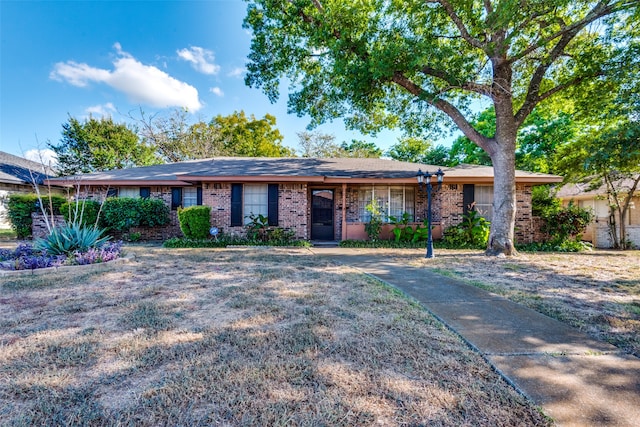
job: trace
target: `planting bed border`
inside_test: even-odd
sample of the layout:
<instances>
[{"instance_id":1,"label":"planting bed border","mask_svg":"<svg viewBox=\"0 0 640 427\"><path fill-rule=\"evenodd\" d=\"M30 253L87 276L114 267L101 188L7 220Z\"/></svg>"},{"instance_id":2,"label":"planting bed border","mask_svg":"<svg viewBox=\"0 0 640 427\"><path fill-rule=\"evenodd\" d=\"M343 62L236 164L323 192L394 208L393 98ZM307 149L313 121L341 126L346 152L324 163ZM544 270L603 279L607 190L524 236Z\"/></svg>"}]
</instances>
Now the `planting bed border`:
<instances>
[{"instance_id":1,"label":"planting bed border","mask_svg":"<svg viewBox=\"0 0 640 427\"><path fill-rule=\"evenodd\" d=\"M64 265L56 267L50 267L34 269L12 270L8 270L0 269L0 277L30 275L40 275L59 272L71 271L75 269L81 268L85 270L89 270L92 268L97 268L100 266L118 264L127 263L131 261L136 257L132 254L130 254L110 261L90 264L82 265ZM3 286L0 283L0 288Z\"/></svg>"}]
</instances>

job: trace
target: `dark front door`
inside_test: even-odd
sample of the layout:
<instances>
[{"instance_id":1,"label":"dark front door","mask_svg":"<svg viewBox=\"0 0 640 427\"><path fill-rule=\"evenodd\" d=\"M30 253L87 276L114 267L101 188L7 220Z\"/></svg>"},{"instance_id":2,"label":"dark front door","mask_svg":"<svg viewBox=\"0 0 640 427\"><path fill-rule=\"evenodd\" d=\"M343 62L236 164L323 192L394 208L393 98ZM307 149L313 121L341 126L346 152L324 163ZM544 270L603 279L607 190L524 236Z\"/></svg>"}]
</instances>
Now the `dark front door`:
<instances>
[{"instance_id":1,"label":"dark front door","mask_svg":"<svg viewBox=\"0 0 640 427\"><path fill-rule=\"evenodd\" d=\"M312 224L311 231L311 236L312 240L334 240L334 216L333 211L334 201L333 203L334 194L333 190L312 190L312 199L311 220Z\"/></svg>"}]
</instances>

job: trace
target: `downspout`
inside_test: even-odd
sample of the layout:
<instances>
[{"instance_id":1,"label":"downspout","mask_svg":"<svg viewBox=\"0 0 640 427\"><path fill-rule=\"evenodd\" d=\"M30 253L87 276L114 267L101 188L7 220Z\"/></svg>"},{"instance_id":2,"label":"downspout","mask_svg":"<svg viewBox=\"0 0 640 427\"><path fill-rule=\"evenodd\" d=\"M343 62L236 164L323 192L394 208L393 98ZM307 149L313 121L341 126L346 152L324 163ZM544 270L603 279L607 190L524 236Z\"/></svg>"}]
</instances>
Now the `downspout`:
<instances>
[{"instance_id":1,"label":"downspout","mask_svg":"<svg viewBox=\"0 0 640 427\"><path fill-rule=\"evenodd\" d=\"M342 235L342 240L347 240L347 228L346 207L346 194L347 184L343 182L342 187L342 232L341 237Z\"/></svg>"}]
</instances>

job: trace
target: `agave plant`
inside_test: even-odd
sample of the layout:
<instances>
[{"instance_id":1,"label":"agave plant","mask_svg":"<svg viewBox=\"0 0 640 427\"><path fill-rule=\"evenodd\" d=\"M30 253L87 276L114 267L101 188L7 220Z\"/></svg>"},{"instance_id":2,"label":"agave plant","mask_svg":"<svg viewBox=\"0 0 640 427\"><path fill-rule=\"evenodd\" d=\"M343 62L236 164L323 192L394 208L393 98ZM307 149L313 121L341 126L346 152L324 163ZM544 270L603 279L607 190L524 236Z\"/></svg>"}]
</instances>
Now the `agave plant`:
<instances>
[{"instance_id":1,"label":"agave plant","mask_svg":"<svg viewBox=\"0 0 640 427\"><path fill-rule=\"evenodd\" d=\"M94 248L99 247L109 240L109 237L101 237L104 230L98 228L82 226L76 222L71 224L56 228L44 239L38 239L35 243L34 248L44 251L50 255L64 255L69 256L76 252L85 252L90 248Z\"/></svg>"}]
</instances>

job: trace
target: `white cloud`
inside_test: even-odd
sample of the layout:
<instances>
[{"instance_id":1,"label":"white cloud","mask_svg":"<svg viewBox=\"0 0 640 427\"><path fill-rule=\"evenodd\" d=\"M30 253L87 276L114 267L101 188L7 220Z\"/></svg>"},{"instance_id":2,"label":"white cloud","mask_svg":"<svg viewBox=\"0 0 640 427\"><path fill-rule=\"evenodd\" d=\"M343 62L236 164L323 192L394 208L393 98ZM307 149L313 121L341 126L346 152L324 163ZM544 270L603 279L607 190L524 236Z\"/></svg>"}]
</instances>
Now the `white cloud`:
<instances>
[{"instance_id":1,"label":"white cloud","mask_svg":"<svg viewBox=\"0 0 640 427\"><path fill-rule=\"evenodd\" d=\"M127 53L122 51L120 46L117 42L114 46L117 52L118 56L114 63L114 70L101 69L71 61L56 64L50 74L51 79L59 81L65 81L75 86L84 87L90 82L103 83L127 95L132 102L144 104L159 108L172 107L184 107L195 112L202 107L198 97L198 90L190 85L174 78L156 67L143 64Z\"/></svg>"},{"instance_id":2,"label":"white cloud","mask_svg":"<svg viewBox=\"0 0 640 427\"><path fill-rule=\"evenodd\" d=\"M228 76L233 77L240 77L246 72L246 68L242 67L236 67L228 73Z\"/></svg>"},{"instance_id":3,"label":"white cloud","mask_svg":"<svg viewBox=\"0 0 640 427\"><path fill-rule=\"evenodd\" d=\"M212 75L216 74L220 71L220 66L214 63L215 58L213 52L209 50L199 47L193 46L188 49L186 48L177 51L178 56L182 59L190 62L194 69L202 73Z\"/></svg>"},{"instance_id":4,"label":"white cloud","mask_svg":"<svg viewBox=\"0 0 640 427\"><path fill-rule=\"evenodd\" d=\"M223 97L224 95L224 93L221 88L217 87L212 87L211 89L210 87L210 92L211 92L216 95L220 97Z\"/></svg>"},{"instance_id":5,"label":"white cloud","mask_svg":"<svg viewBox=\"0 0 640 427\"><path fill-rule=\"evenodd\" d=\"M25 158L32 161L43 164L45 166L49 166L53 167L57 166L57 155L53 150L49 149L32 149L25 152L24 155Z\"/></svg>"},{"instance_id":6,"label":"white cloud","mask_svg":"<svg viewBox=\"0 0 640 427\"><path fill-rule=\"evenodd\" d=\"M91 115L99 116L104 117L111 117L112 113L117 111L112 103L105 103L107 104L91 106L85 109L85 112Z\"/></svg>"}]
</instances>

